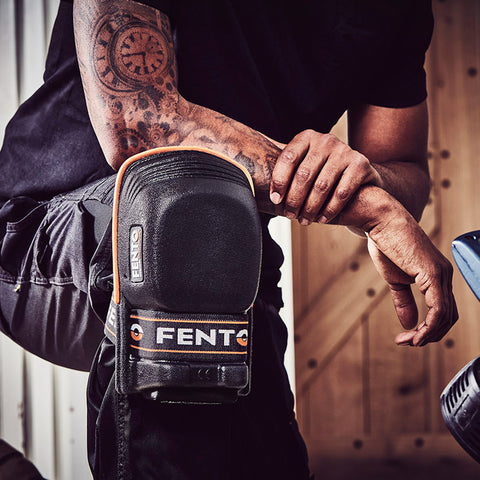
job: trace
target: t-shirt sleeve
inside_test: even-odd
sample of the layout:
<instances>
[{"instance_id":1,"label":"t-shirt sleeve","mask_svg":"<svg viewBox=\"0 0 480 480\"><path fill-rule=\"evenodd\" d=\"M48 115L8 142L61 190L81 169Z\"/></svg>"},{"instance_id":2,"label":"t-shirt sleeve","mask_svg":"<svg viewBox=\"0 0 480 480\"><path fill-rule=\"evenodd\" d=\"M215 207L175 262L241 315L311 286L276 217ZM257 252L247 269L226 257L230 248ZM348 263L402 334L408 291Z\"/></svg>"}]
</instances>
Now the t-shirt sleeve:
<instances>
[{"instance_id":1,"label":"t-shirt sleeve","mask_svg":"<svg viewBox=\"0 0 480 480\"><path fill-rule=\"evenodd\" d=\"M409 11L399 28L394 40L388 49L382 61L377 63L377 67L373 72L363 94L363 101L369 104L387 107L399 108L417 105L427 98L426 81L426 76L424 68L425 55L431 40L433 29L433 16L430 1L421 0L415 3L413 8Z\"/></svg>"}]
</instances>

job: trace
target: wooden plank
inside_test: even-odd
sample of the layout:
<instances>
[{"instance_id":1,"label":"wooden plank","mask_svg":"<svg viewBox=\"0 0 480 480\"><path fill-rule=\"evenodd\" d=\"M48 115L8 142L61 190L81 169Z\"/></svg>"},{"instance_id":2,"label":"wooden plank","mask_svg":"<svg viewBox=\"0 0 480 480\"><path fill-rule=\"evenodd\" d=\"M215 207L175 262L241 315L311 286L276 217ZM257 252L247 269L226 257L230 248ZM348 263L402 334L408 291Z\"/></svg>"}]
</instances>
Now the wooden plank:
<instances>
[{"instance_id":1,"label":"wooden plank","mask_svg":"<svg viewBox=\"0 0 480 480\"><path fill-rule=\"evenodd\" d=\"M355 267L355 260L351 258L360 250L365 250L366 240L351 233L344 226L314 224L307 227L302 227L305 236L304 249L306 257L304 264L307 264L305 288L307 292L307 303L304 309L296 319L298 326L302 323L312 307L317 304L319 299L331 283L336 281L336 277L351 266Z\"/></svg>"},{"instance_id":2,"label":"wooden plank","mask_svg":"<svg viewBox=\"0 0 480 480\"><path fill-rule=\"evenodd\" d=\"M353 438L349 435L343 436L332 436L328 434L311 436L304 436L312 453L318 453L321 458L350 458L351 460L388 458L392 459L404 457L414 457L431 461L435 458L440 459L456 459L475 464L478 472L480 472L480 465L473 460L460 446L450 434L423 434L419 435L410 433L397 435L392 439L376 435L365 435L360 438ZM355 445L354 440L362 440Z\"/></svg>"},{"instance_id":3,"label":"wooden plank","mask_svg":"<svg viewBox=\"0 0 480 480\"><path fill-rule=\"evenodd\" d=\"M403 480L407 478L411 480L449 480L453 478L460 478L464 480L477 480L480 476L480 466L464 452L450 435L430 435L399 435L393 440L375 436L358 438L325 436L306 439L310 454L310 460L311 469L317 477L323 480L385 480Z\"/></svg>"},{"instance_id":4,"label":"wooden plank","mask_svg":"<svg viewBox=\"0 0 480 480\"><path fill-rule=\"evenodd\" d=\"M371 433L380 436L385 436L392 439L399 434L428 432L430 427L429 353L429 346L424 348L400 347L394 343L394 337L402 330L397 320L391 316L391 300L388 294L369 315L370 365ZM436 407L440 408L437 401Z\"/></svg>"},{"instance_id":5,"label":"wooden plank","mask_svg":"<svg viewBox=\"0 0 480 480\"><path fill-rule=\"evenodd\" d=\"M367 253L355 257L356 268L343 271L332 284L327 287L304 320L296 329L297 345L296 354L297 390L305 388L309 382L325 368L335 353L349 338L360 324L363 314L384 295L387 288L383 280L374 267ZM391 318L396 317L392 306Z\"/></svg>"},{"instance_id":6,"label":"wooden plank","mask_svg":"<svg viewBox=\"0 0 480 480\"><path fill-rule=\"evenodd\" d=\"M363 329L358 329L352 336L347 347L340 350L330 363L329 368L324 370L310 386L307 398L311 401L308 432L310 436L324 436L328 435L344 437L350 435L353 439L365 433L366 423L364 403L365 399L364 388L365 386L361 380L364 374L363 367Z\"/></svg>"},{"instance_id":7,"label":"wooden plank","mask_svg":"<svg viewBox=\"0 0 480 480\"><path fill-rule=\"evenodd\" d=\"M355 284L350 271L343 271L335 276L331 272L343 267L340 263L327 263L326 273L319 288L315 277L322 274L308 263L308 278L302 280L309 290L306 302L302 305L303 318L296 331L300 341L297 347L297 373L299 410L315 472L323 479L378 478L449 478L453 475L469 478L480 478L480 469L456 443L446 430L439 408L439 395L446 384L463 365L480 353L480 306L457 271L453 282L461 320L442 342L423 349L400 349L393 344L393 337L399 331L388 294L369 305L363 294L365 287L371 286L377 290L366 259L360 263L361 274ZM429 144L431 175L433 182L432 199L424 214L421 224L443 253L451 259L450 245L453 238L469 230L480 229L479 205L480 201L478 152L480 147L480 2L473 0L461 0L457 2L434 2L436 30L427 61L430 119L430 139ZM323 377L328 378L337 358L353 354L356 348L355 336L359 334L362 313L368 312L370 329L369 379L370 387L368 399L371 403L371 433L356 437L345 430L340 432L332 428L322 432L322 423L332 426L330 420L315 411L323 406L336 412L331 400L334 393L322 391ZM302 238L304 252L321 248L323 231L311 239L309 230ZM358 387L359 381L353 386L346 382L337 388L347 396ZM349 250L345 258L357 260L357 253ZM339 237L337 241L340 246L345 241ZM422 297L417 295L418 302L423 305ZM322 262L321 252L316 261ZM303 262L310 258L304 255Z\"/></svg>"},{"instance_id":8,"label":"wooden plank","mask_svg":"<svg viewBox=\"0 0 480 480\"><path fill-rule=\"evenodd\" d=\"M430 71L430 109L437 150L435 185L441 205L439 213L441 234L438 247L451 259L450 246L452 240L460 234L480 228L480 219L478 207L480 201L478 152L480 148L480 58L480 2L463 0L459 2L435 2L436 30L430 53L429 65ZM480 315L480 306L459 274L457 269L454 281L454 288L461 320L448 336L450 348L444 348L438 353L437 372L437 383L444 386L463 365L480 353L480 326L477 319ZM439 429L444 428L440 419L437 424Z\"/></svg>"}]
</instances>

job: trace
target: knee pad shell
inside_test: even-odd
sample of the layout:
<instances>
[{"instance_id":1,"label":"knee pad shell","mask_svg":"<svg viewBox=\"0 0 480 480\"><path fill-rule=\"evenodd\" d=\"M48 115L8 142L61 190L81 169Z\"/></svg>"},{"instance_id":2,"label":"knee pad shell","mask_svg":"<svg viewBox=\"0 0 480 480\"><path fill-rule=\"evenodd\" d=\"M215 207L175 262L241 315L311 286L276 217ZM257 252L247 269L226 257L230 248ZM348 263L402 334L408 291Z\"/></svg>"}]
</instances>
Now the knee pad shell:
<instances>
[{"instance_id":1,"label":"knee pad shell","mask_svg":"<svg viewBox=\"0 0 480 480\"><path fill-rule=\"evenodd\" d=\"M105 328L106 334L116 346L116 389L125 394L141 392L165 402L222 403L235 401L238 395L247 395L249 387L252 334L252 307L258 288L261 260L261 225L253 194L253 183L246 169L235 161L206 149L162 148L139 154L125 162L117 176L112 227L114 290Z\"/></svg>"}]
</instances>

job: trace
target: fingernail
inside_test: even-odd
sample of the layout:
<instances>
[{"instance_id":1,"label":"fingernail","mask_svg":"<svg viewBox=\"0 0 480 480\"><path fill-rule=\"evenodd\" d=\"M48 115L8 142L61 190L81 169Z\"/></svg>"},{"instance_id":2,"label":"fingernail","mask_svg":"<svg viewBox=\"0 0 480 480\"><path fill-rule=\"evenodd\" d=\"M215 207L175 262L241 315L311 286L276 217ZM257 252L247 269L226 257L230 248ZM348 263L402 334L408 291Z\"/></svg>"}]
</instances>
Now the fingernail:
<instances>
[{"instance_id":1,"label":"fingernail","mask_svg":"<svg viewBox=\"0 0 480 480\"><path fill-rule=\"evenodd\" d=\"M271 192L270 198L273 204L279 204L281 201L281 197L279 193L277 192L273 192L272 194Z\"/></svg>"},{"instance_id":2,"label":"fingernail","mask_svg":"<svg viewBox=\"0 0 480 480\"><path fill-rule=\"evenodd\" d=\"M319 222L324 224L327 223L328 219L324 216L322 216L319 218Z\"/></svg>"},{"instance_id":3,"label":"fingernail","mask_svg":"<svg viewBox=\"0 0 480 480\"><path fill-rule=\"evenodd\" d=\"M287 212L286 210L285 215L288 219L294 219L295 217L295 216L294 212L288 211Z\"/></svg>"},{"instance_id":4,"label":"fingernail","mask_svg":"<svg viewBox=\"0 0 480 480\"><path fill-rule=\"evenodd\" d=\"M306 226L310 225L311 223L310 221L304 218L302 218L299 220L301 225Z\"/></svg>"}]
</instances>

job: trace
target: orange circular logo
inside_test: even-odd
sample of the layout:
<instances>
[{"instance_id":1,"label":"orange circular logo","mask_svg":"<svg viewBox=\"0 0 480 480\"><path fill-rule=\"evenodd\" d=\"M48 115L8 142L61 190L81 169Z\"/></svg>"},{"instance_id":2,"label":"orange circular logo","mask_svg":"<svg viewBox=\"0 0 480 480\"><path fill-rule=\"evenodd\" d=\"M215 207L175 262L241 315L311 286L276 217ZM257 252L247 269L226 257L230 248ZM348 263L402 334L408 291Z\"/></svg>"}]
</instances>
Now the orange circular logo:
<instances>
[{"instance_id":1,"label":"orange circular logo","mask_svg":"<svg viewBox=\"0 0 480 480\"><path fill-rule=\"evenodd\" d=\"M237 341L241 346L246 347L248 343L248 333L247 329L243 329L237 333L236 338Z\"/></svg>"},{"instance_id":2,"label":"orange circular logo","mask_svg":"<svg viewBox=\"0 0 480 480\"><path fill-rule=\"evenodd\" d=\"M134 341L140 341L142 338L144 333L142 327L138 324L134 323L136 324L132 324L131 329L131 336Z\"/></svg>"}]
</instances>

